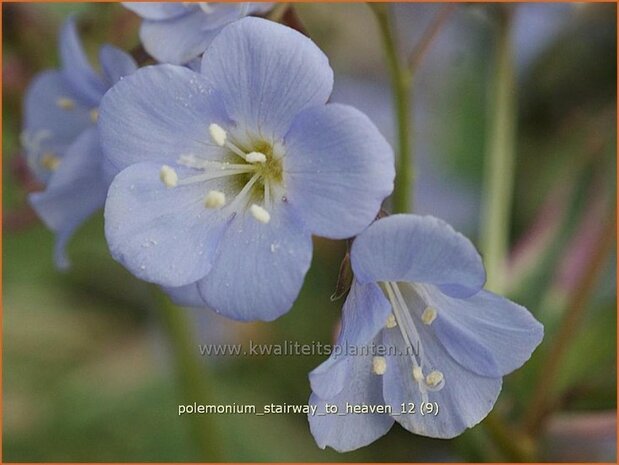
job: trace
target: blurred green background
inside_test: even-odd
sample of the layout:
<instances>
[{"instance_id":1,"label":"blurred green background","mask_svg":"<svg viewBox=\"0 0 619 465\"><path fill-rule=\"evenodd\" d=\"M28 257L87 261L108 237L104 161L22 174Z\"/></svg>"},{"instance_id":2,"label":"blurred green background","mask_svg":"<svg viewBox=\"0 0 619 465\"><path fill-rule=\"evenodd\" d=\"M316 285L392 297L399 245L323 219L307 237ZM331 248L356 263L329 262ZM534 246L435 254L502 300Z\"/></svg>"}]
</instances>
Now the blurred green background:
<instances>
[{"instance_id":1,"label":"blurred green background","mask_svg":"<svg viewBox=\"0 0 619 465\"><path fill-rule=\"evenodd\" d=\"M223 458L234 461L394 461L513 460L501 441L532 441L533 458L555 461L616 461L616 286L615 238L616 180L616 13L614 4L523 4L514 7L513 50L516 66L518 102L515 187L508 282L510 298L528 307L546 326L546 338L528 365L506 378L493 418L455 440L445 441L416 437L396 425L389 434L368 447L345 455L319 449L314 443L305 416L212 416ZM61 274L52 265L52 235L40 223L26 202L28 193L39 188L28 173L20 151L21 107L25 88L36 73L58 64L57 29L68 15L76 12L85 46L92 59L104 41L131 51L138 45L138 18L118 4L20 4L3 4L3 331L3 461L195 461L201 458L190 433L187 417L177 417L177 404L190 401L180 391L168 340L146 285L134 279L108 256L100 216L90 220L68 248L74 267ZM414 142L418 175L415 187L415 212L438 215L478 242L488 112L496 5L459 5L437 34L416 77L414 89ZM295 4L295 19L328 55L337 77L333 100L355 105L367 113L390 140L395 139L388 76L371 12L364 4ZM290 313L271 324L241 324L221 319L204 310L186 310L196 343L279 342L289 341L332 343L342 301L330 302L345 244L317 239L313 264L299 298ZM202 358L213 403L306 403L310 393L307 375L324 357L272 357ZM437 4L394 4L402 54L414 47L442 6ZM551 392L535 435L520 426L540 385ZM562 330L567 344L555 377L546 379L541 366Z\"/></svg>"}]
</instances>

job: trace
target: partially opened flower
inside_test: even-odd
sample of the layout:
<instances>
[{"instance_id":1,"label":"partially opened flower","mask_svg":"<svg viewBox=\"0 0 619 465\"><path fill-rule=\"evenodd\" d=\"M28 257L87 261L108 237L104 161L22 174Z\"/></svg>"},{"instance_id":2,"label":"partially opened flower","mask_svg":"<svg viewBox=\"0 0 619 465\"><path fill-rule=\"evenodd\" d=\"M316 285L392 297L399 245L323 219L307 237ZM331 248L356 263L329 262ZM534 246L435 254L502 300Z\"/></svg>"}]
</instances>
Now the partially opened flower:
<instances>
[{"instance_id":1,"label":"partially opened flower","mask_svg":"<svg viewBox=\"0 0 619 465\"><path fill-rule=\"evenodd\" d=\"M45 71L36 77L26 93L24 112L24 129L22 133L22 141L30 169L46 187L44 191L31 194L30 200L38 215L57 235L55 250L56 266L65 267L69 264L64 250L67 242L77 227L92 213L103 206L107 186L101 167L103 160L96 129L99 103L105 92L123 76L129 74L138 68L130 56L112 46L103 46L100 51L100 61L103 73L99 75L93 70L86 57L79 41L74 20L70 18L64 25L60 37L61 70Z\"/></svg>"},{"instance_id":2,"label":"partially opened flower","mask_svg":"<svg viewBox=\"0 0 619 465\"><path fill-rule=\"evenodd\" d=\"M124 6L133 11L143 18L140 33L140 37L146 51L157 60L164 63L179 64L184 64L201 55L224 26L245 16L249 15L265 13L271 9L273 4L264 2L259 3L179 2L124 2Z\"/></svg>"},{"instance_id":3,"label":"partially opened flower","mask_svg":"<svg viewBox=\"0 0 619 465\"><path fill-rule=\"evenodd\" d=\"M290 28L259 18L245 18L224 28L205 53L200 74L181 66L163 65L147 67L118 83L102 100L100 128L102 143L107 160L120 172L111 185L105 209L106 234L112 255L139 278L168 287L184 287L173 294L182 301L182 292L198 294L208 306L229 317L242 320L272 320L288 310L298 293L311 260L311 234L340 239L358 234L373 220L384 198L392 191L394 173L392 149L367 117L351 107L326 103L332 90L333 73L324 54L310 40Z\"/></svg>"},{"instance_id":4,"label":"partially opened flower","mask_svg":"<svg viewBox=\"0 0 619 465\"><path fill-rule=\"evenodd\" d=\"M413 433L436 438L451 438L480 422L491 410L501 389L502 377L521 366L541 341L544 329L526 309L506 299L482 289L485 275L481 259L471 243L447 224L435 218L412 215L395 215L377 221L355 239L351 251L351 262L356 279L344 306L342 329L337 343L349 352L339 356L333 355L309 375L313 392L310 402L318 406L319 414L309 418L312 432L319 446L347 451L369 444L387 432L395 421ZM346 413L346 404L390 406L392 413L325 414L325 403L339 405L339 412ZM423 402L437 403L439 414L420 414Z\"/></svg>"}]
</instances>

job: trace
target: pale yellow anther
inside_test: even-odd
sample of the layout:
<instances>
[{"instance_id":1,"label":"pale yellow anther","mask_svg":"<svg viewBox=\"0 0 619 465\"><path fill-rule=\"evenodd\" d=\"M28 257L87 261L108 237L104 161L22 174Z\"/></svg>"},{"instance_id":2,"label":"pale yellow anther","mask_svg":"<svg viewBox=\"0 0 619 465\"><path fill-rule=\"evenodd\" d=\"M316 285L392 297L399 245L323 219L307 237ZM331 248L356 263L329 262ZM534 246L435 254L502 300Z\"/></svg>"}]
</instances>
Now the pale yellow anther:
<instances>
[{"instance_id":1,"label":"pale yellow anther","mask_svg":"<svg viewBox=\"0 0 619 465\"><path fill-rule=\"evenodd\" d=\"M374 356L372 360L372 369L373 373L379 375L383 375L386 371L387 367L387 363L385 357L381 356Z\"/></svg>"},{"instance_id":2,"label":"pale yellow anther","mask_svg":"<svg viewBox=\"0 0 619 465\"><path fill-rule=\"evenodd\" d=\"M271 218L269 212L262 207L258 205L254 204L252 204L250 208L250 211L253 217L258 221L265 224L269 223L269 222Z\"/></svg>"},{"instance_id":3,"label":"pale yellow anther","mask_svg":"<svg viewBox=\"0 0 619 465\"><path fill-rule=\"evenodd\" d=\"M443 381L444 377L442 372L438 371L432 371L431 373L426 376L426 382L429 386L434 387L438 385Z\"/></svg>"},{"instance_id":4,"label":"pale yellow anther","mask_svg":"<svg viewBox=\"0 0 619 465\"><path fill-rule=\"evenodd\" d=\"M212 140L218 145L223 147L225 145L227 138L227 133L219 124L214 123L209 126L209 132Z\"/></svg>"},{"instance_id":5,"label":"pale yellow anther","mask_svg":"<svg viewBox=\"0 0 619 465\"><path fill-rule=\"evenodd\" d=\"M422 381L423 379L423 373L421 367L417 366L415 366L412 371L413 379L418 382Z\"/></svg>"},{"instance_id":6,"label":"pale yellow anther","mask_svg":"<svg viewBox=\"0 0 619 465\"><path fill-rule=\"evenodd\" d=\"M422 314L421 318L423 323L427 325L430 325L437 317L437 310L432 307L427 307Z\"/></svg>"},{"instance_id":7,"label":"pale yellow anther","mask_svg":"<svg viewBox=\"0 0 619 465\"><path fill-rule=\"evenodd\" d=\"M90 118L93 123L97 123L99 115L99 112L97 108L95 108L91 110L89 114L90 116Z\"/></svg>"},{"instance_id":8,"label":"pale yellow anther","mask_svg":"<svg viewBox=\"0 0 619 465\"><path fill-rule=\"evenodd\" d=\"M265 163L267 159L265 155L259 152L251 152L246 155L246 161L249 163Z\"/></svg>"},{"instance_id":9,"label":"pale yellow anther","mask_svg":"<svg viewBox=\"0 0 619 465\"><path fill-rule=\"evenodd\" d=\"M205 197L204 202L205 207L211 209L216 209L220 208L225 205L226 198L224 193L220 191L212 190L207 193Z\"/></svg>"},{"instance_id":10,"label":"pale yellow anther","mask_svg":"<svg viewBox=\"0 0 619 465\"><path fill-rule=\"evenodd\" d=\"M40 162L45 169L49 171L56 171L61 161L59 157L53 153L47 152L42 155Z\"/></svg>"},{"instance_id":11,"label":"pale yellow anther","mask_svg":"<svg viewBox=\"0 0 619 465\"><path fill-rule=\"evenodd\" d=\"M166 165L162 165L160 172L160 179L166 187L170 188L175 187L178 183L178 176L176 172L172 167Z\"/></svg>"},{"instance_id":12,"label":"pale yellow anther","mask_svg":"<svg viewBox=\"0 0 619 465\"><path fill-rule=\"evenodd\" d=\"M397 323L395 317L393 313L390 313L386 321L386 327L389 328L393 328L397 326Z\"/></svg>"},{"instance_id":13,"label":"pale yellow anther","mask_svg":"<svg viewBox=\"0 0 619 465\"><path fill-rule=\"evenodd\" d=\"M75 108L75 101L72 99L65 97L61 97L56 100L56 105L60 108L64 110L71 110Z\"/></svg>"}]
</instances>

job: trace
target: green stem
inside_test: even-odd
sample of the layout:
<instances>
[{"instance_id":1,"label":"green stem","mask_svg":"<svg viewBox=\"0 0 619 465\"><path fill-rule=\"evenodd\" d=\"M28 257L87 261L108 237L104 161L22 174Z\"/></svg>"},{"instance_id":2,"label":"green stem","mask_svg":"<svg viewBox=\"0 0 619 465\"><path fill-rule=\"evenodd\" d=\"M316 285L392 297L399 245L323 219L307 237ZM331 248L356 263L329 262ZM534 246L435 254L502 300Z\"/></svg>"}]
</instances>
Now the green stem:
<instances>
[{"instance_id":1,"label":"green stem","mask_svg":"<svg viewBox=\"0 0 619 465\"><path fill-rule=\"evenodd\" d=\"M193 342L190 327L185 317L184 309L176 307L160 289L155 288L156 307L163 327L168 336L175 363L183 403L189 403L208 404L212 403L209 389L204 376L205 368L197 356L197 345ZM188 415L187 419L193 437L199 449L201 461L218 462L222 461L217 429L209 415Z\"/></svg>"},{"instance_id":2,"label":"green stem","mask_svg":"<svg viewBox=\"0 0 619 465\"><path fill-rule=\"evenodd\" d=\"M514 151L516 136L516 122L517 118L516 89L511 38L512 16L511 6L503 6L496 12L497 21L496 44L493 75L493 92L490 99L489 125L485 163L481 236L487 277L486 288L501 293L504 289L505 269L509 246L510 217L512 206L515 169ZM533 444L509 428L498 413L491 413L484 422L490 436L505 456L512 460L525 460L533 455Z\"/></svg>"},{"instance_id":3,"label":"green stem","mask_svg":"<svg viewBox=\"0 0 619 465\"><path fill-rule=\"evenodd\" d=\"M370 3L369 5L376 18L385 52L390 76L397 128L397 172L392 200L392 208L394 213L405 213L411 211L411 206L413 194L412 188L414 177L411 137L411 100L412 74L404 61L400 59L398 52L394 33L389 12L389 6L384 4Z\"/></svg>"},{"instance_id":4,"label":"green stem","mask_svg":"<svg viewBox=\"0 0 619 465\"><path fill-rule=\"evenodd\" d=\"M489 118L490 130L489 128L485 168L481 240L488 278L487 288L496 292L501 292L504 286L506 260L508 255L510 220L513 196L514 174L514 151L517 114L515 81L511 39L511 10L507 7L497 14L498 25L494 75L494 91L490 101L492 105Z\"/></svg>"}]
</instances>

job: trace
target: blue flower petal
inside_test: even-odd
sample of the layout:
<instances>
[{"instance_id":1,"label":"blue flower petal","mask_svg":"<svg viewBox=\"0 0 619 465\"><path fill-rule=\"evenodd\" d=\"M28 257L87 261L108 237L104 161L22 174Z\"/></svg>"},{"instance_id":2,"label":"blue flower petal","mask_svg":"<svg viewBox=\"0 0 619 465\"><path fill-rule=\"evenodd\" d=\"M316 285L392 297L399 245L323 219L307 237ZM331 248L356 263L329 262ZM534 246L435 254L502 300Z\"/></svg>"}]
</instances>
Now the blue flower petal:
<instances>
[{"instance_id":1,"label":"blue flower petal","mask_svg":"<svg viewBox=\"0 0 619 465\"><path fill-rule=\"evenodd\" d=\"M103 149L110 164L119 171L131 164L148 161L156 161L173 165L182 154L193 154L205 158L221 158L221 148L212 143L208 131L209 123L227 124L228 120L219 100L201 75L183 67L168 65L158 65L141 69L117 83L103 98L98 125L100 130Z\"/></svg>"},{"instance_id":2,"label":"blue flower petal","mask_svg":"<svg viewBox=\"0 0 619 465\"><path fill-rule=\"evenodd\" d=\"M343 390L350 379L350 374L353 361L353 357L343 356L337 356L333 353L329 358L309 373L309 378L312 391L317 397L328 399L338 395Z\"/></svg>"},{"instance_id":3,"label":"blue flower petal","mask_svg":"<svg viewBox=\"0 0 619 465\"><path fill-rule=\"evenodd\" d=\"M203 58L202 72L222 94L228 113L232 119L247 126L247 130L254 132L268 141L275 137L280 138L285 135L295 116L303 109L326 102L331 92L333 83L333 73L324 54L312 41L293 29L259 18L244 18L225 27L212 42Z\"/></svg>"},{"instance_id":4,"label":"blue flower petal","mask_svg":"<svg viewBox=\"0 0 619 465\"><path fill-rule=\"evenodd\" d=\"M198 287L198 282L179 287L163 287L164 290L175 304L184 307L204 308L207 306L200 294Z\"/></svg>"},{"instance_id":5,"label":"blue flower petal","mask_svg":"<svg viewBox=\"0 0 619 465\"><path fill-rule=\"evenodd\" d=\"M160 165L152 163L138 163L127 168L117 175L110 187L105 207L105 233L112 256L139 278L151 282L170 287L180 287L196 282L207 274L211 268L217 248L228 224L228 219L218 211L205 208L203 202L205 188L203 183L183 185L168 189L160 180ZM177 169L179 177L189 176L189 170Z\"/></svg>"},{"instance_id":6,"label":"blue flower petal","mask_svg":"<svg viewBox=\"0 0 619 465\"><path fill-rule=\"evenodd\" d=\"M201 72L201 64L202 60L201 57L197 57L184 64L184 66L193 71L199 73Z\"/></svg>"},{"instance_id":7,"label":"blue flower petal","mask_svg":"<svg viewBox=\"0 0 619 465\"><path fill-rule=\"evenodd\" d=\"M391 306L380 288L373 283L363 285L355 281L352 286L342 310L342 326L336 343L343 352L339 354L335 352L328 359L315 369L309 375L312 391L322 398L330 398L338 394L349 381L348 376L350 362L347 353L350 349L354 350L369 343L384 326L391 311Z\"/></svg>"},{"instance_id":8,"label":"blue flower petal","mask_svg":"<svg viewBox=\"0 0 619 465\"><path fill-rule=\"evenodd\" d=\"M94 108L98 105L101 98L106 91L108 87L100 76L94 71L87 58L82 47L78 36L74 18L70 17L65 23L61 31L59 45L62 64L62 71L65 78L69 82L71 87L85 102Z\"/></svg>"},{"instance_id":9,"label":"blue flower petal","mask_svg":"<svg viewBox=\"0 0 619 465\"><path fill-rule=\"evenodd\" d=\"M75 231L90 215L103 206L108 186L102 181L99 164L102 157L98 141L98 133L92 128L87 130L70 146L58 167L51 177L45 191L31 194L30 201L36 212L49 228L56 233L55 256L56 267L66 268L70 265L65 251L66 245Z\"/></svg>"},{"instance_id":10,"label":"blue flower petal","mask_svg":"<svg viewBox=\"0 0 619 465\"><path fill-rule=\"evenodd\" d=\"M192 9L181 2L122 2L123 6L139 15L143 18L153 20L165 20L175 18L189 13Z\"/></svg>"},{"instance_id":11,"label":"blue flower petal","mask_svg":"<svg viewBox=\"0 0 619 465\"><path fill-rule=\"evenodd\" d=\"M450 355L463 366L480 375L495 377L505 375L522 366L530 357L543 338L543 326L523 307L490 292L482 291L474 296L466 299L454 299L446 296L434 289L427 292L431 304L438 309L438 318L431 324L437 336ZM488 363L488 358L486 354L491 354L492 363Z\"/></svg>"},{"instance_id":12,"label":"blue flower petal","mask_svg":"<svg viewBox=\"0 0 619 465\"><path fill-rule=\"evenodd\" d=\"M202 10L196 9L188 14L165 21L144 20L140 29L140 38L147 52L161 62L180 65L188 62L202 54L220 30L205 28L208 19Z\"/></svg>"},{"instance_id":13,"label":"blue flower petal","mask_svg":"<svg viewBox=\"0 0 619 465\"><path fill-rule=\"evenodd\" d=\"M202 25L203 30L219 30L228 24L241 18L253 12L250 3L234 2L226 3L222 2L215 4L207 4L206 11L203 6L200 10L204 18Z\"/></svg>"},{"instance_id":14,"label":"blue flower petal","mask_svg":"<svg viewBox=\"0 0 619 465\"><path fill-rule=\"evenodd\" d=\"M249 2L245 3L242 3L243 7L243 14L247 15L250 14L254 14L258 15L266 13L272 9L275 3L272 2Z\"/></svg>"},{"instance_id":15,"label":"blue flower petal","mask_svg":"<svg viewBox=\"0 0 619 465\"><path fill-rule=\"evenodd\" d=\"M317 235L340 239L353 236L368 226L376 216L384 199L393 190L394 169L393 152L390 146L367 116L352 107L338 104L330 104L305 110L296 117L285 139L286 151L285 168L288 191L287 196L290 203L296 207L309 229Z\"/></svg>"},{"instance_id":16,"label":"blue flower petal","mask_svg":"<svg viewBox=\"0 0 619 465\"><path fill-rule=\"evenodd\" d=\"M90 109L82 104L60 71L47 71L38 75L28 88L24 103L24 119L23 144L26 151L29 166L33 172L41 181L46 182L51 173L42 163L42 157L46 154L61 158L66 150L82 132L93 125L89 115ZM63 103L70 105L65 110L62 106Z\"/></svg>"},{"instance_id":17,"label":"blue flower petal","mask_svg":"<svg viewBox=\"0 0 619 465\"><path fill-rule=\"evenodd\" d=\"M412 373L413 366L410 356L398 327L383 331L384 344L396 347L396 353L387 357L387 366L384 376L383 391L386 402L391 405L394 412L399 412L402 404L414 403L417 411L396 416L396 421L412 433L435 438L452 438L459 435L466 429L475 426L491 411L501 390L502 379L480 376L464 368L451 357L432 333L431 326L425 326L417 316L414 320L419 333L425 354L424 376L432 370L438 370L443 373L445 382L442 390L428 393L428 401L438 405L438 415L420 415L419 410L422 399L417 383L413 380Z\"/></svg>"},{"instance_id":18,"label":"blue flower petal","mask_svg":"<svg viewBox=\"0 0 619 465\"><path fill-rule=\"evenodd\" d=\"M375 222L354 241L351 253L351 263L356 276L361 282L382 281L402 281L435 284L446 294L455 297L467 297L476 293L484 286L485 274L481 258L472 243L442 220L429 216L407 215L394 215Z\"/></svg>"},{"instance_id":19,"label":"blue flower petal","mask_svg":"<svg viewBox=\"0 0 619 465\"><path fill-rule=\"evenodd\" d=\"M117 48L110 45L103 45L100 50L99 57L104 75L108 82L110 87L120 80L121 78L129 75L136 71L138 67L134 59L127 53Z\"/></svg>"},{"instance_id":20,"label":"blue flower petal","mask_svg":"<svg viewBox=\"0 0 619 465\"><path fill-rule=\"evenodd\" d=\"M298 294L311 261L312 249L311 234L303 229L300 222L290 207L285 204L279 204L270 213L272 218L268 224L259 223L250 213L238 213L232 222L220 246L217 259L210 273L200 283L200 292L209 306L219 313L236 320L274 320L289 310Z\"/></svg>"},{"instance_id":21,"label":"blue flower petal","mask_svg":"<svg viewBox=\"0 0 619 465\"><path fill-rule=\"evenodd\" d=\"M346 386L337 396L326 399L322 399L315 394L310 397L309 404L317 406L316 415L309 415L310 429L319 447L324 448L328 446L340 452L350 451L369 444L388 432L394 421L392 417L387 414L373 413L349 413L344 415L347 403L353 405L383 406L385 402L382 394L382 377L372 373L372 355L358 355L351 358L351 367ZM326 403L337 405L341 415L325 412Z\"/></svg>"}]
</instances>

